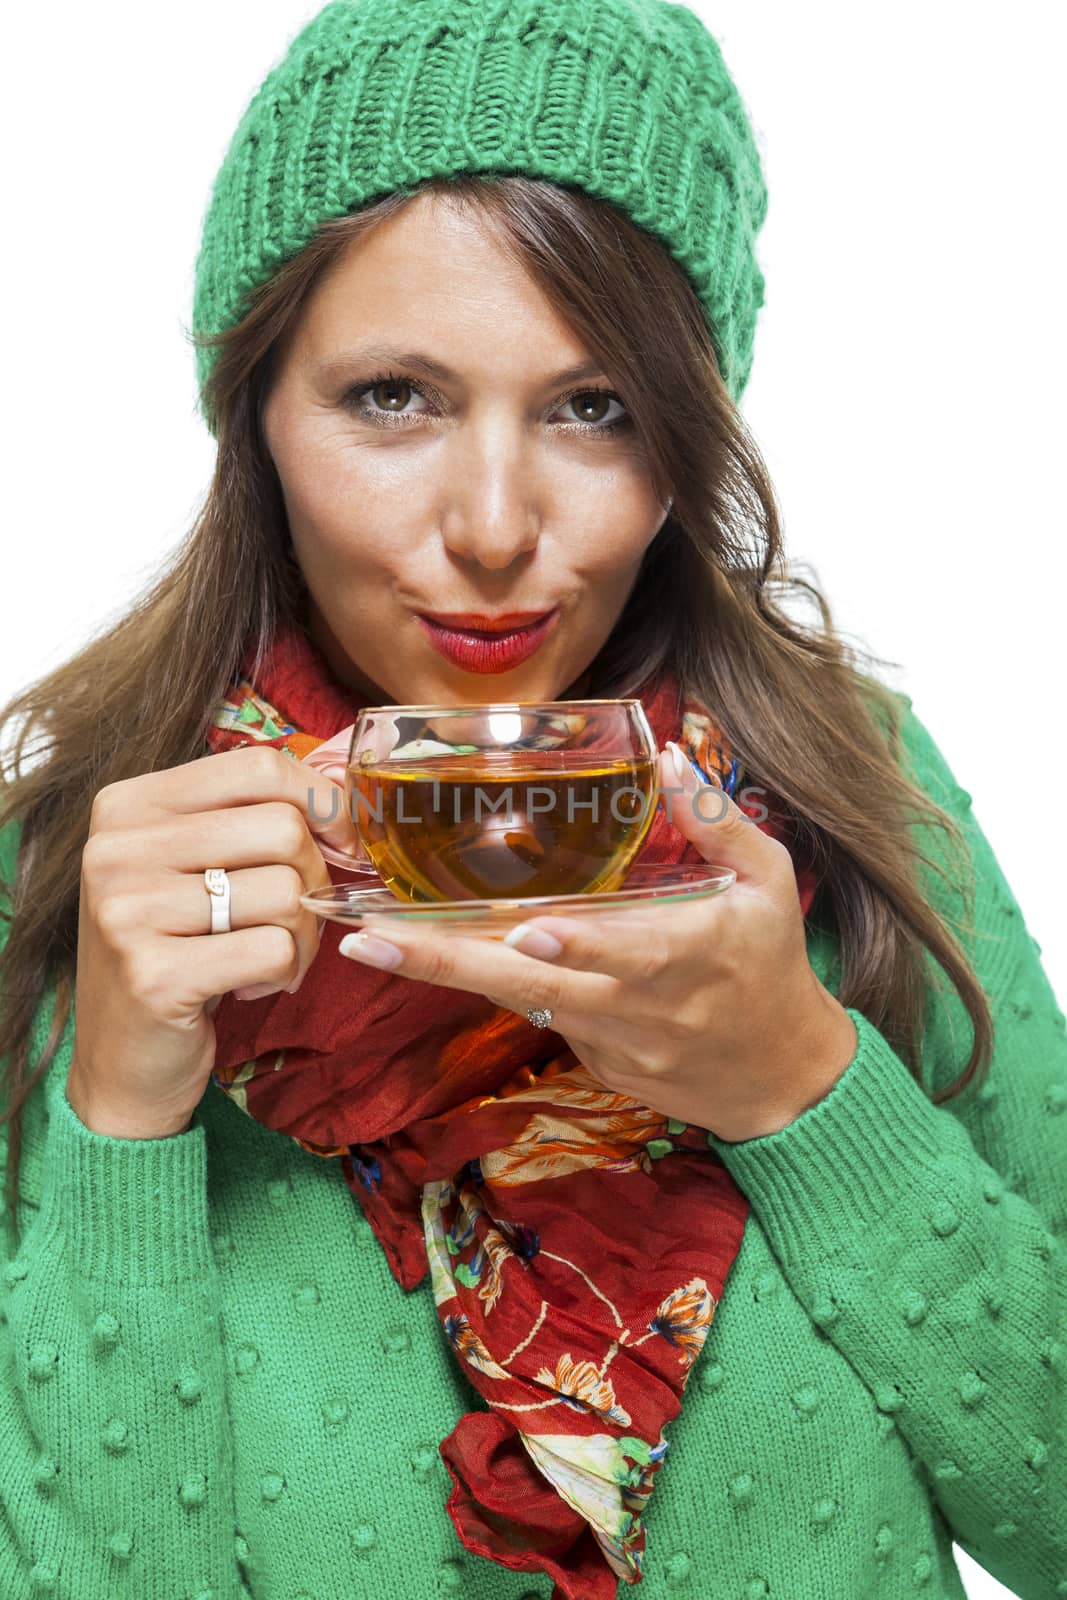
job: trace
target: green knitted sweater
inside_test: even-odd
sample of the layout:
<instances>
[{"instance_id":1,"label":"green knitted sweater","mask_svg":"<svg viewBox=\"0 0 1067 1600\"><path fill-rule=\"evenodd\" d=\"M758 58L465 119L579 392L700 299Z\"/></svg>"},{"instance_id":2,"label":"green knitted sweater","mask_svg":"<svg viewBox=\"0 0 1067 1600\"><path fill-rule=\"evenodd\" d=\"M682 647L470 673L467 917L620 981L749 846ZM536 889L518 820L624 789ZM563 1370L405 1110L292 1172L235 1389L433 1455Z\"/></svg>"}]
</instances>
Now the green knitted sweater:
<instances>
[{"instance_id":1,"label":"green knitted sweater","mask_svg":"<svg viewBox=\"0 0 1067 1600\"><path fill-rule=\"evenodd\" d=\"M1067 1045L1063 1017L1017 904L959 785L903 695L905 758L924 789L963 823L975 863L977 936L964 939L995 1012L996 1052L985 1088L936 1107L880 1033L857 1010L858 1052L827 1097L773 1136L717 1145L752 1209L648 1511L643 1600L936 1600L964 1595L951 1550L953 1539L1023 1600L1067 1597ZM114 1140L87 1132L65 1098L71 1028L26 1117L23 1244L5 1267L0 1409L0 1596L75 1600L433 1600L548 1600L551 1583L466 1554L444 1509L450 1483L436 1447L464 1411L481 1404L443 1341L428 1281L404 1295L337 1167L254 1122L210 1084L188 1133L163 1141ZM931 986L923 1074L927 1090L957 1077L970 1047L969 1025L953 990L939 999ZM811 962L833 990L836 954L826 934L811 935ZM963 901L931 872L927 892L954 917ZM53 1002L41 997L33 1053L42 1048ZM16 840L6 836L3 872L11 880Z\"/></svg>"}]
</instances>

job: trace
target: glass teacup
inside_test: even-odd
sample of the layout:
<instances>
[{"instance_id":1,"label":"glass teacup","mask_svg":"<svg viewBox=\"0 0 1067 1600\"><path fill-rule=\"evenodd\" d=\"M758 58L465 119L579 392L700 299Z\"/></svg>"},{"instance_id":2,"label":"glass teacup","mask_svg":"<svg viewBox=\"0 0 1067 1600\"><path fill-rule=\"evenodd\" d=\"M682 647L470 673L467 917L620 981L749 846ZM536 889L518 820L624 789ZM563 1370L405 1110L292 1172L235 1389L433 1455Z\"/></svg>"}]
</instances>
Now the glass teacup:
<instances>
[{"instance_id":1,"label":"glass teacup","mask_svg":"<svg viewBox=\"0 0 1067 1600\"><path fill-rule=\"evenodd\" d=\"M346 801L368 859L393 894L404 901L457 901L606 892L620 886L652 823L657 801L657 746L639 699L450 706L423 705L367 707L354 724L346 771Z\"/></svg>"}]
</instances>

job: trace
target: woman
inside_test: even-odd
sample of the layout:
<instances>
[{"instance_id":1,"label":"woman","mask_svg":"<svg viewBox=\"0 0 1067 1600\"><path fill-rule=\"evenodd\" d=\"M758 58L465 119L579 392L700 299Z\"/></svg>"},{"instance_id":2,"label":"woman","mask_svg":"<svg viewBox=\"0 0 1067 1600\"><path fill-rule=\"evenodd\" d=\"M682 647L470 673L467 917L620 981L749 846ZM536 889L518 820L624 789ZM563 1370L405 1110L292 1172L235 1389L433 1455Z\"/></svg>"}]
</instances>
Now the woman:
<instances>
[{"instance_id":1,"label":"woman","mask_svg":"<svg viewBox=\"0 0 1067 1600\"><path fill-rule=\"evenodd\" d=\"M883 687L833 631L792 621L773 490L739 413L764 283L753 250L767 200L750 126L714 41L691 11L656 1L338 0L309 22L251 101L215 184L197 267L194 319L204 413L220 447L209 499L173 569L118 626L5 708L24 719L3 791L6 1294L0 1588L5 1596L497 1597L608 1600L620 1581L701 1597L961 1596L952 1539L1022 1597L1067 1595L1063 1372L1066 1052L1062 1017L1018 907L962 791L907 697ZM300 893L333 881L321 848L357 846L332 775L361 705L630 697L640 695L658 738L662 800L642 858L721 862L738 875L726 896L585 923L540 917L510 946L404 928L350 941L300 908ZM510 612L546 614L538 628L477 648L428 614L473 612L507 633ZM32 729L49 735L32 769L20 760Z\"/></svg>"}]
</instances>

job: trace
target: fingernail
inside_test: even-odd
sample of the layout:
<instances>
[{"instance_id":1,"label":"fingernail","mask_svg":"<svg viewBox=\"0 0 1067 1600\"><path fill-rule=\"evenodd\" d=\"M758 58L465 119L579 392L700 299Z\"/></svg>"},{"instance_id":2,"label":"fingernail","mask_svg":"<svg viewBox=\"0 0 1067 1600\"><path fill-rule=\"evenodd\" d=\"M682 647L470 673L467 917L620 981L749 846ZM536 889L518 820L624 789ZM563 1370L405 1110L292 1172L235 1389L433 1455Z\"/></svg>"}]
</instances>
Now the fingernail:
<instances>
[{"instance_id":1,"label":"fingernail","mask_svg":"<svg viewBox=\"0 0 1067 1600\"><path fill-rule=\"evenodd\" d=\"M284 986L275 984L263 983L243 987L232 991L236 999L244 1001L265 997L271 994L282 992Z\"/></svg>"},{"instance_id":2,"label":"fingernail","mask_svg":"<svg viewBox=\"0 0 1067 1600\"><path fill-rule=\"evenodd\" d=\"M390 969L397 967L403 959L403 951L391 943L361 931L344 935L338 946L339 952L345 956L375 967Z\"/></svg>"},{"instance_id":3,"label":"fingernail","mask_svg":"<svg viewBox=\"0 0 1067 1600\"><path fill-rule=\"evenodd\" d=\"M684 754L675 742L668 740L666 745L670 751L677 776L684 786L688 788L693 786L694 775L691 766Z\"/></svg>"},{"instance_id":4,"label":"fingernail","mask_svg":"<svg viewBox=\"0 0 1067 1600\"><path fill-rule=\"evenodd\" d=\"M538 959L551 959L559 955L563 949L562 942L545 930L534 927L527 923L520 923L505 936L504 943Z\"/></svg>"}]
</instances>

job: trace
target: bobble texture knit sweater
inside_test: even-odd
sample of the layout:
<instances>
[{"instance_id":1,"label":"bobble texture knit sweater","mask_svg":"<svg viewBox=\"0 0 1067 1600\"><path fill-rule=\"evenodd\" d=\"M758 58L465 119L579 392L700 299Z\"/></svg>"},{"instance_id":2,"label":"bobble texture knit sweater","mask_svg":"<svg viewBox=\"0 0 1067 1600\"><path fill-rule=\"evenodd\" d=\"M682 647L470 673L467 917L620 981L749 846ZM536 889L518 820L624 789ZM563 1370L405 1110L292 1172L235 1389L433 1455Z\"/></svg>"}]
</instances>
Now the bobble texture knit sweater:
<instances>
[{"instance_id":1,"label":"bobble texture knit sweater","mask_svg":"<svg viewBox=\"0 0 1067 1600\"><path fill-rule=\"evenodd\" d=\"M643 1600L943 1600L964 1595L951 1550L953 1539L1023 1600L1067 1597L1067 1037L1039 952L963 791L903 695L904 758L922 787L963 824L975 866L977 934L963 940L994 1007L996 1050L986 1086L936 1107L880 1033L857 1010L858 1051L827 1097L774 1135L716 1146L752 1204L742 1245L695 1370L649 1516ZM0 1595L5 1600L317 1600L548 1599L551 1586L466 1553L443 1507L451 1485L436 1446L477 1399L441 1338L428 1281L405 1297L336 1167L254 1122L210 1085L189 1131L166 1141L115 1140L86 1131L64 1096L73 1027L27 1111L22 1245L4 1267L0 1349ZM929 1091L957 1077L970 1047L969 1023L955 994L930 990L922 1077ZM835 989L835 948L825 933L810 934L814 970ZM926 893L953 917L963 912L959 889L930 874ZM45 1041L54 996L41 997L32 1059ZM4 836L3 875L12 879L17 840ZM940 832L923 830L924 849L938 856Z\"/></svg>"}]
</instances>

